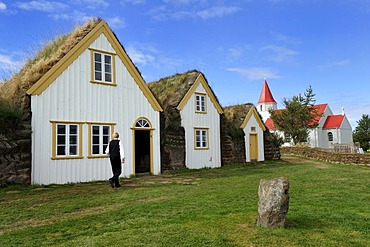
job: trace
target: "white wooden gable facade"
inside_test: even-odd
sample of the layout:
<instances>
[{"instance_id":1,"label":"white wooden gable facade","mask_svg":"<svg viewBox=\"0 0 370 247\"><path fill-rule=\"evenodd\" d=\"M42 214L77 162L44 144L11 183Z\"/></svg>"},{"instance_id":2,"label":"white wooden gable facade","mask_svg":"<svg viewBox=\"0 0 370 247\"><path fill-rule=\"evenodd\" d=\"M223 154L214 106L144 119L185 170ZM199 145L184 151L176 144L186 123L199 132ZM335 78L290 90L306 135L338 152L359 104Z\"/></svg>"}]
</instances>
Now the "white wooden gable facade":
<instances>
[{"instance_id":1,"label":"white wooden gable facade","mask_svg":"<svg viewBox=\"0 0 370 247\"><path fill-rule=\"evenodd\" d=\"M245 135L245 148L246 162L257 161L265 161L264 152L264 135L263 133L266 129L260 116L254 106L252 106L246 116L241 126Z\"/></svg>"},{"instance_id":2,"label":"white wooden gable facade","mask_svg":"<svg viewBox=\"0 0 370 247\"><path fill-rule=\"evenodd\" d=\"M186 142L185 146L185 163L187 168L194 169L208 167L213 168L221 166L220 127L220 115L223 111L202 73L201 72L195 81L179 104L177 108L180 112L182 126L185 130L185 138Z\"/></svg>"},{"instance_id":3,"label":"white wooden gable facade","mask_svg":"<svg viewBox=\"0 0 370 247\"><path fill-rule=\"evenodd\" d=\"M109 158L104 154L104 150L110 139L111 133L118 131L125 151L126 161L123 167L122 176L129 176L138 172L160 173L160 133L159 113L162 109L150 91L136 68L117 39L108 26L106 22L102 21L88 34L35 84L27 92L31 97L32 124L32 170L31 179L33 184L60 184L72 182L83 182L108 179L112 174Z\"/></svg>"}]
</instances>

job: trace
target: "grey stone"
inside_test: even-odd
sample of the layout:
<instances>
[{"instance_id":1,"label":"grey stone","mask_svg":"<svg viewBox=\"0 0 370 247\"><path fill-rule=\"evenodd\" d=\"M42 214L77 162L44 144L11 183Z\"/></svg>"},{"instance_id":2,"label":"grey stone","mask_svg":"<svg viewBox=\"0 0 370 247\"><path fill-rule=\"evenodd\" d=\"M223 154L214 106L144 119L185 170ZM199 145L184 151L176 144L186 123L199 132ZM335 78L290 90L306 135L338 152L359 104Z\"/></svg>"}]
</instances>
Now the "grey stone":
<instances>
[{"instance_id":1,"label":"grey stone","mask_svg":"<svg viewBox=\"0 0 370 247\"><path fill-rule=\"evenodd\" d=\"M284 227L289 207L289 182L288 178L282 177L275 179L271 180L267 180L261 179L258 192L259 197L258 206L258 218L257 225L263 227Z\"/></svg>"}]
</instances>

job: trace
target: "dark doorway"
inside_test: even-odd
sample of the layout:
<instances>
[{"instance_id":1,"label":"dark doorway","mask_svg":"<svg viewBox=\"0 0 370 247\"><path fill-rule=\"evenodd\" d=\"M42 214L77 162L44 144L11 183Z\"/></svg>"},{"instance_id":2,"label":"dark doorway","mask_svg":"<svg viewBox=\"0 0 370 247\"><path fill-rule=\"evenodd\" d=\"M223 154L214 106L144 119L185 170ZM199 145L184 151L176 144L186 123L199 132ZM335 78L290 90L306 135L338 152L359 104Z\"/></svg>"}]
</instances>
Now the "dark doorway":
<instances>
[{"instance_id":1,"label":"dark doorway","mask_svg":"<svg viewBox=\"0 0 370 247\"><path fill-rule=\"evenodd\" d=\"M135 173L151 173L150 166L151 159L150 154L150 131L146 130L135 130Z\"/></svg>"}]
</instances>

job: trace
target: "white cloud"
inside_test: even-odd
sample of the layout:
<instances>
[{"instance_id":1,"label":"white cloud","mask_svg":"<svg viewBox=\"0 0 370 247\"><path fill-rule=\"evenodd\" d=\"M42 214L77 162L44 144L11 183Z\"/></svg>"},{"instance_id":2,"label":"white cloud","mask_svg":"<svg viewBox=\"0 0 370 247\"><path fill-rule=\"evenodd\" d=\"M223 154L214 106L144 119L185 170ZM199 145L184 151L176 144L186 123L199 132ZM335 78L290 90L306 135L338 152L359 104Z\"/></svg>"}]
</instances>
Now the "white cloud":
<instances>
[{"instance_id":1,"label":"white cloud","mask_svg":"<svg viewBox=\"0 0 370 247\"><path fill-rule=\"evenodd\" d=\"M146 0L122 0L121 3L122 5L123 3L123 5L127 3L130 4L136 5L138 4L142 4L146 2Z\"/></svg>"},{"instance_id":2,"label":"white cloud","mask_svg":"<svg viewBox=\"0 0 370 247\"><path fill-rule=\"evenodd\" d=\"M22 62L17 60L13 57L9 55L0 54L0 74L5 75L9 75L14 72L20 69L23 63Z\"/></svg>"},{"instance_id":3,"label":"white cloud","mask_svg":"<svg viewBox=\"0 0 370 247\"><path fill-rule=\"evenodd\" d=\"M281 33L276 32L272 32L272 34L274 37L276 41L281 42L285 44L294 45L298 45L302 43L302 41L298 38L290 36L285 35Z\"/></svg>"},{"instance_id":4,"label":"white cloud","mask_svg":"<svg viewBox=\"0 0 370 247\"><path fill-rule=\"evenodd\" d=\"M233 47L229 48L227 51L227 59L230 61L234 61L238 59L243 56L244 52L251 49L251 46L247 45L243 45L245 46Z\"/></svg>"},{"instance_id":5,"label":"white cloud","mask_svg":"<svg viewBox=\"0 0 370 247\"><path fill-rule=\"evenodd\" d=\"M163 0L164 3L178 5L186 5L199 3L204 2L206 2L206 0Z\"/></svg>"},{"instance_id":6,"label":"white cloud","mask_svg":"<svg viewBox=\"0 0 370 247\"><path fill-rule=\"evenodd\" d=\"M140 50L135 47L131 46L128 46L126 50L129 56L135 64L139 64L144 65L151 63L154 61L155 61L155 57L151 55L150 55L146 52Z\"/></svg>"},{"instance_id":7,"label":"white cloud","mask_svg":"<svg viewBox=\"0 0 370 247\"><path fill-rule=\"evenodd\" d=\"M87 9L93 9L91 10L97 9L106 8L110 5L109 4L106 0L77 0L77 3L83 4Z\"/></svg>"},{"instance_id":8,"label":"white cloud","mask_svg":"<svg viewBox=\"0 0 370 247\"><path fill-rule=\"evenodd\" d=\"M126 48L127 53L134 63L136 64L145 66L148 65L152 66L156 68L176 68L182 64L179 60L169 57L165 54L157 49L156 47L151 44L135 43L137 44L128 45Z\"/></svg>"},{"instance_id":9,"label":"white cloud","mask_svg":"<svg viewBox=\"0 0 370 247\"><path fill-rule=\"evenodd\" d=\"M21 9L29 11L35 10L45 12L49 12L49 13L53 12L57 12L68 7L69 6L65 4L60 2L54 1L38 0L34 0L36 1L33 1L17 3L17 6Z\"/></svg>"},{"instance_id":10,"label":"white cloud","mask_svg":"<svg viewBox=\"0 0 370 247\"><path fill-rule=\"evenodd\" d=\"M267 78L280 78L283 76L280 76L277 72L272 70L268 68L264 68L252 67L250 68L229 68L228 71L235 72L247 77L248 80L259 80Z\"/></svg>"},{"instance_id":11,"label":"white cloud","mask_svg":"<svg viewBox=\"0 0 370 247\"><path fill-rule=\"evenodd\" d=\"M2 2L0 2L0 12L3 11L5 11L7 8L6 4Z\"/></svg>"},{"instance_id":12,"label":"white cloud","mask_svg":"<svg viewBox=\"0 0 370 247\"><path fill-rule=\"evenodd\" d=\"M126 27L126 25L125 20L120 17L116 16L116 17L109 18L107 21L111 28L116 29L121 29L125 27Z\"/></svg>"},{"instance_id":13,"label":"white cloud","mask_svg":"<svg viewBox=\"0 0 370 247\"><path fill-rule=\"evenodd\" d=\"M221 18L227 15L233 14L242 10L241 8L233 6L224 6L212 7L207 9L197 10L201 8L198 6L185 7L184 5L193 1L174 1L177 3L182 3L183 5L178 4L175 6L171 6L164 4L151 9L148 14L154 19L163 21L167 20L171 20L175 19L176 20L192 18L200 18L206 20L212 18Z\"/></svg>"},{"instance_id":14,"label":"white cloud","mask_svg":"<svg viewBox=\"0 0 370 247\"><path fill-rule=\"evenodd\" d=\"M224 17L222 16L233 14L237 12L241 11L241 8L233 6L220 6L218 7L214 7L200 11L197 12L197 14L200 18L205 19L220 17Z\"/></svg>"},{"instance_id":15,"label":"white cloud","mask_svg":"<svg viewBox=\"0 0 370 247\"><path fill-rule=\"evenodd\" d=\"M272 45L268 45L261 48L261 51L264 51L268 53L269 54L266 58L266 60L276 62L284 62L288 61L291 57L299 54L299 52L280 46Z\"/></svg>"},{"instance_id":16,"label":"white cloud","mask_svg":"<svg viewBox=\"0 0 370 247\"><path fill-rule=\"evenodd\" d=\"M349 65L351 63L349 59L342 59L344 60L332 61L319 66L318 65L319 69L325 70L326 69L338 67Z\"/></svg>"}]
</instances>

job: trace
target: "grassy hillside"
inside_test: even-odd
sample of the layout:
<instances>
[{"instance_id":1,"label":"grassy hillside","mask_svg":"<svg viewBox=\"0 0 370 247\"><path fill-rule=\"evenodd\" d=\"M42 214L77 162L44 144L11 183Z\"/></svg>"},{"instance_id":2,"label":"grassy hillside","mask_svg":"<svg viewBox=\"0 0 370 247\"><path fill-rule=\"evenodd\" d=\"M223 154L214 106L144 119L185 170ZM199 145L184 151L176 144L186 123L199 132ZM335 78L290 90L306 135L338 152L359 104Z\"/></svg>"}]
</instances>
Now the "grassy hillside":
<instances>
[{"instance_id":1,"label":"grassy hillside","mask_svg":"<svg viewBox=\"0 0 370 247\"><path fill-rule=\"evenodd\" d=\"M82 184L20 187L16 186L0 189L0 246L370 246L370 168L366 166L341 165L302 160L292 157L286 157L283 161L258 164L226 166L218 169L208 169L191 171L183 170L158 176L137 177L123 180L124 187L119 189L111 189L107 181ZM256 226L258 197L257 192L260 179L276 178L283 175L290 179L290 206L287 218L287 227L278 229L264 229Z\"/></svg>"}]
</instances>

